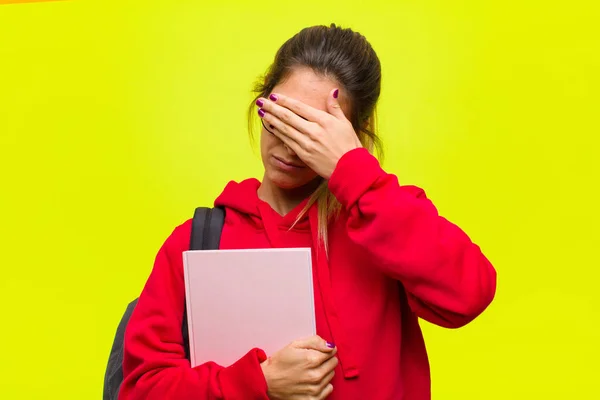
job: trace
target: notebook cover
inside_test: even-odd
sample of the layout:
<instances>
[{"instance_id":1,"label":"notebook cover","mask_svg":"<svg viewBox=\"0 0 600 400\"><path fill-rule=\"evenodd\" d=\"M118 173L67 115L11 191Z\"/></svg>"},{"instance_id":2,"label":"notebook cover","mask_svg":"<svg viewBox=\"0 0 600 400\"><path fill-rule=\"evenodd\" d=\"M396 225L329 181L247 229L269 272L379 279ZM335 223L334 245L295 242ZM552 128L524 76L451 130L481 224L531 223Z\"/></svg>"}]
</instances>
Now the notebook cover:
<instances>
[{"instance_id":1,"label":"notebook cover","mask_svg":"<svg viewBox=\"0 0 600 400\"><path fill-rule=\"evenodd\" d=\"M211 361L225 367L233 364L253 348L263 349L269 355L284 347L294 340L316 334L311 250L307 248L288 249L212 250L187 251L183 253L188 324L190 341L190 355L192 367Z\"/></svg>"}]
</instances>

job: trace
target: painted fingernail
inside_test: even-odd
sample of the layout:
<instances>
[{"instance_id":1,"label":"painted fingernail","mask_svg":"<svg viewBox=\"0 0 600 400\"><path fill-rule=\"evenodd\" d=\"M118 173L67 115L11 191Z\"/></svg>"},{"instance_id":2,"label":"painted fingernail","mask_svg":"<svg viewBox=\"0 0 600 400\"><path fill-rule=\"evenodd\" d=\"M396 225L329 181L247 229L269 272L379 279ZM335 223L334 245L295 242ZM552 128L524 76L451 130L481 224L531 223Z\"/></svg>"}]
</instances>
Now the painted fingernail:
<instances>
[{"instance_id":1,"label":"painted fingernail","mask_svg":"<svg viewBox=\"0 0 600 400\"><path fill-rule=\"evenodd\" d=\"M256 105L260 107L263 107L264 103L261 99L257 99L256 101Z\"/></svg>"},{"instance_id":2,"label":"painted fingernail","mask_svg":"<svg viewBox=\"0 0 600 400\"><path fill-rule=\"evenodd\" d=\"M330 342L326 342L326 346L329 348L333 348L331 349L335 348L335 344Z\"/></svg>"},{"instance_id":3,"label":"painted fingernail","mask_svg":"<svg viewBox=\"0 0 600 400\"><path fill-rule=\"evenodd\" d=\"M265 114L264 110L260 109L258 111L258 115L262 118L263 118Z\"/></svg>"},{"instance_id":4,"label":"painted fingernail","mask_svg":"<svg viewBox=\"0 0 600 400\"><path fill-rule=\"evenodd\" d=\"M275 94L271 94L269 97L269 99L275 102L279 99L278 98Z\"/></svg>"},{"instance_id":5,"label":"painted fingernail","mask_svg":"<svg viewBox=\"0 0 600 400\"><path fill-rule=\"evenodd\" d=\"M336 89L333 94L333 96L336 100L337 99L339 94L339 90L337 89Z\"/></svg>"}]
</instances>

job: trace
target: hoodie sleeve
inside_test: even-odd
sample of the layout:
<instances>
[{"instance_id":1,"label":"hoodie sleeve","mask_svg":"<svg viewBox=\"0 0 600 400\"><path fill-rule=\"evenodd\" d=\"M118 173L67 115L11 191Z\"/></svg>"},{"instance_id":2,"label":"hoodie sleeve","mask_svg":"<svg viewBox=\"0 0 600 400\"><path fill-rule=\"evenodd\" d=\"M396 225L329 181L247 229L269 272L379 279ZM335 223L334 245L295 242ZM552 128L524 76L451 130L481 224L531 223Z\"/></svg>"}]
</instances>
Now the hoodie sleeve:
<instances>
[{"instance_id":1,"label":"hoodie sleeve","mask_svg":"<svg viewBox=\"0 0 600 400\"><path fill-rule=\"evenodd\" d=\"M213 399L233 400L238 399L268 399L266 382L259 364L267 358L262 350L253 349L231 366L224 368L214 363L208 363L192 368L185 354L181 329L184 309L185 290L184 285L182 253L188 246L191 229L191 220L174 231L159 251L153 268L129 322L125 333L123 369L124 378L119 395L119 400L190 399L204 400Z\"/></svg>"},{"instance_id":2,"label":"hoodie sleeve","mask_svg":"<svg viewBox=\"0 0 600 400\"><path fill-rule=\"evenodd\" d=\"M365 149L359 148L349 152L341 158L329 182L330 191L342 205L348 215L347 230L350 240L368 254L374 268L378 268L389 276L400 281L406 289L411 309L421 318L443 327L458 328L468 323L484 311L494 298L496 287L496 271L477 245L458 227L440 216L431 201L427 199L423 190L412 186L400 186L396 176L386 173L380 166L378 160Z\"/></svg>"}]
</instances>

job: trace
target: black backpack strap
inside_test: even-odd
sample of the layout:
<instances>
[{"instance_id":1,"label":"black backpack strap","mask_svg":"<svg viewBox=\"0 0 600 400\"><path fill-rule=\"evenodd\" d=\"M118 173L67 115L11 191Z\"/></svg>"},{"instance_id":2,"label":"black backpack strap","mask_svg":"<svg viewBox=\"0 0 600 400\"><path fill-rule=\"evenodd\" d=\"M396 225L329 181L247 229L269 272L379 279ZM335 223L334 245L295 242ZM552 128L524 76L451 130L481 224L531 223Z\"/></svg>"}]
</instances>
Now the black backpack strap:
<instances>
[{"instance_id":1,"label":"black backpack strap","mask_svg":"<svg viewBox=\"0 0 600 400\"><path fill-rule=\"evenodd\" d=\"M192 222L192 228L190 240L190 250L214 250L219 249L221 235L223 224L224 226L225 213L224 209L219 207L212 208L202 207L196 208Z\"/></svg>"}]
</instances>

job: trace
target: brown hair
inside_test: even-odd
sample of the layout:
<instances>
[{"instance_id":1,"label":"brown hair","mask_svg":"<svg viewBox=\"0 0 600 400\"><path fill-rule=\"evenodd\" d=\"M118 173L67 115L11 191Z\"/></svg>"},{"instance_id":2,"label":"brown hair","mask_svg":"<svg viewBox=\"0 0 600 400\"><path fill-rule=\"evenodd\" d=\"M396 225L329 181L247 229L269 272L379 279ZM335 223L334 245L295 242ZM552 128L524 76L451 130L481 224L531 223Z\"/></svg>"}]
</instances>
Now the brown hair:
<instances>
[{"instance_id":1,"label":"brown hair","mask_svg":"<svg viewBox=\"0 0 600 400\"><path fill-rule=\"evenodd\" d=\"M248 120L250 132L254 129L255 101L260 97L267 97L272 91L274 87L288 77L295 68L307 67L320 74L339 83L349 97L350 111L349 119L363 146L370 151L382 157L382 149L380 140L376 133L376 105L380 94L381 78L381 68L379 60L375 52L364 36L348 28L342 28L332 24L328 26L316 26L305 28L284 43L276 53L274 61L265 74L257 83L253 91L256 95L249 107ZM317 201L319 212L319 238L324 241L326 250L328 249L327 236L327 226L330 217L336 215L340 208L340 204L328 190L327 182L323 181L312 195L301 216Z\"/></svg>"}]
</instances>

